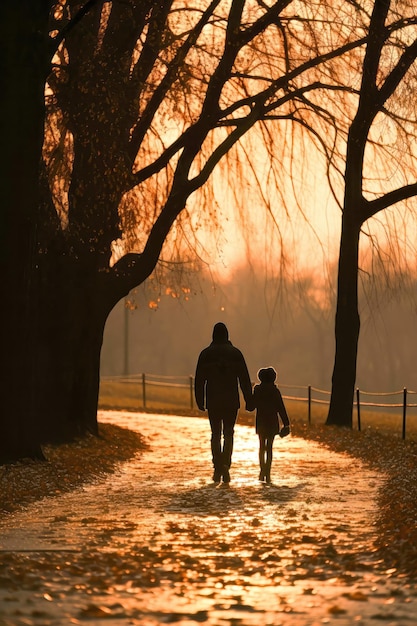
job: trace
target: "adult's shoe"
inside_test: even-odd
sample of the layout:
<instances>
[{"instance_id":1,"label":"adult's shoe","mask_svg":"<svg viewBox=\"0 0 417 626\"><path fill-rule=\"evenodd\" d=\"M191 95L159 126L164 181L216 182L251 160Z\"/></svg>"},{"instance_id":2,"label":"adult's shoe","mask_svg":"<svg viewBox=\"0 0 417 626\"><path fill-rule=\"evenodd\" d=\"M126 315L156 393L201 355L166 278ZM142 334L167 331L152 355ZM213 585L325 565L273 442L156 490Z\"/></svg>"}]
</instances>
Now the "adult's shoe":
<instances>
[{"instance_id":1,"label":"adult's shoe","mask_svg":"<svg viewBox=\"0 0 417 626\"><path fill-rule=\"evenodd\" d=\"M226 468L224 468L223 471L223 482L226 483L230 483L230 474L228 469Z\"/></svg>"},{"instance_id":2,"label":"adult's shoe","mask_svg":"<svg viewBox=\"0 0 417 626\"><path fill-rule=\"evenodd\" d=\"M221 481L222 473L220 470L214 470L213 476L212 478L213 482L218 483Z\"/></svg>"}]
</instances>

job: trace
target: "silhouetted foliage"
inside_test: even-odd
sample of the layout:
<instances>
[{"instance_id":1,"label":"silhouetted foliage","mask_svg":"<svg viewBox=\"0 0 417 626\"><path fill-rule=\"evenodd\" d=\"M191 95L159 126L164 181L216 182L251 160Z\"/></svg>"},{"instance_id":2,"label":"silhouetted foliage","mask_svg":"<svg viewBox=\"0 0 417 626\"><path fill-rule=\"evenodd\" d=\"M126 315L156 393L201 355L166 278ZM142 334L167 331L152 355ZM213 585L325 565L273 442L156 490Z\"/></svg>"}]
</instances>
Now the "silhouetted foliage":
<instances>
[{"instance_id":1,"label":"silhouetted foliage","mask_svg":"<svg viewBox=\"0 0 417 626\"><path fill-rule=\"evenodd\" d=\"M341 53L336 50L311 60L311 52L298 45L297 60L291 68L291 79L303 82L288 96L287 54L289 39L281 33L281 19L291 2L265 3L215 0L193 4L177 1L115 2L62 0L58 2L34 1L29 8L10 2L2 3L1 20L5 86L1 114L10 152L3 151L2 190L6 263L2 268L11 305L4 321L5 403L1 431L1 460L40 455L42 441L65 440L88 431L95 432L101 343L105 321L113 306L154 271L168 234L189 236L202 220L196 211L186 232L179 219L191 195L204 186L218 163L256 122L283 109L283 118L288 117L287 102L311 90L309 71L324 61ZM284 19L294 23L293 43L304 37L312 41L310 25L302 36L298 16L287 13ZM179 246L175 237L167 251L175 256ZM211 210L207 221L214 225L215 213ZM24 138L11 147L14 137Z\"/></svg>"}]
</instances>

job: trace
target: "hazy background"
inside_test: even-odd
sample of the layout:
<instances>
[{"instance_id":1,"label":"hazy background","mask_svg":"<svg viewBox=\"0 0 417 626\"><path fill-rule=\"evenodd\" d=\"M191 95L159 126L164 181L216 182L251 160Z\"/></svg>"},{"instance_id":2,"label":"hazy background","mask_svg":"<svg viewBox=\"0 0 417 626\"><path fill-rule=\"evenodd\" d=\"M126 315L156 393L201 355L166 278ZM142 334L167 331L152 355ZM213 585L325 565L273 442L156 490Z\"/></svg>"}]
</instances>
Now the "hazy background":
<instances>
[{"instance_id":1,"label":"hazy background","mask_svg":"<svg viewBox=\"0 0 417 626\"><path fill-rule=\"evenodd\" d=\"M128 308L121 301L110 315L106 328L102 352L101 371L102 376L145 373L165 375L193 375L199 351L210 343L213 324L220 320L227 324L232 342L244 352L253 381L260 366L273 365L277 370L281 384L311 385L330 391L334 352L334 279L331 275L325 285L322 276L304 274L301 278L269 277L248 267L227 274L227 281L215 283L206 271L186 278L186 287L164 287L154 278L130 295ZM357 386L366 391L395 391L406 387L411 390L417 389L415 361L417 357L416 302L417 285L414 279L404 280L402 276L392 277L388 285L384 279L366 276L360 281L361 301L361 330L359 348Z\"/></svg>"}]
</instances>

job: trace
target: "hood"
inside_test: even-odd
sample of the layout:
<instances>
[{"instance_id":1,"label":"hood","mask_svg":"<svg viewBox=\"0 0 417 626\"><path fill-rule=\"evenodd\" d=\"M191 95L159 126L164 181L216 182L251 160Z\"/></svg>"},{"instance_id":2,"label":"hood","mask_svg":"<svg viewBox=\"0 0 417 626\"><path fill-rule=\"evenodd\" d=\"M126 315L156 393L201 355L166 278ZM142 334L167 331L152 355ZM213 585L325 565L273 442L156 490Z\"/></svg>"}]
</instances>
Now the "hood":
<instances>
[{"instance_id":1,"label":"hood","mask_svg":"<svg viewBox=\"0 0 417 626\"><path fill-rule=\"evenodd\" d=\"M229 337L228 330L225 324L221 322L219 322L214 325L212 338L214 343L225 343L228 341Z\"/></svg>"}]
</instances>

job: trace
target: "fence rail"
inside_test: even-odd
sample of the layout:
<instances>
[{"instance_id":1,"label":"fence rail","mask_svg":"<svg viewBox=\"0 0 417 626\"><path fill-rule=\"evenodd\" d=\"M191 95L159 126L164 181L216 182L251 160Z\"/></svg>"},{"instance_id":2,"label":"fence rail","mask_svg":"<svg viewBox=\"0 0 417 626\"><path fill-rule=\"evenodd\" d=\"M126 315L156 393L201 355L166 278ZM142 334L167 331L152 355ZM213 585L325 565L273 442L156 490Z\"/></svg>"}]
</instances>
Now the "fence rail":
<instances>
[{"instance_id":1,"label":"fence rail","mask_svg":"<svg viewBox=\"0 0 417 626\"><path fill-rule=\"evenodd\" d=\"M180 376L160 375L145 373L131 375L109 376L101 376L102 383L114 383L133 386L134 394L141 402L142 408L149 408L149 401L153 388L183 392L179 401L174 402L174 397L170 395L170 400L174 405L195 409L194 392L194 376ZM362 408L371 409L383 409L396 410L401 409L402 423L402 438L406 439L407 410L417 408L417 402L410 402L410 396L417 396L417 392L405 387L401 390L390 392L372 392L356 389L354 401L356 409L358 430L362 429L361 418L361 412ZM284 400L307 403L308 423L311 424L312 418L312 405L329 405L331 392L313 386L285 385L280 386ZM386 398L391 398L393 401L364 401L363 397ZM188 399L188 401L184 401L184 393ZM135 389L139 389L140 398Z\"/></svg>"}]
</instances>

